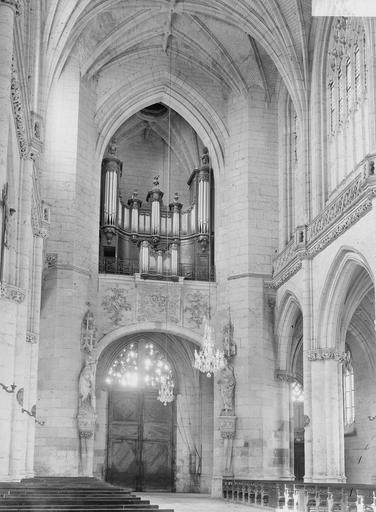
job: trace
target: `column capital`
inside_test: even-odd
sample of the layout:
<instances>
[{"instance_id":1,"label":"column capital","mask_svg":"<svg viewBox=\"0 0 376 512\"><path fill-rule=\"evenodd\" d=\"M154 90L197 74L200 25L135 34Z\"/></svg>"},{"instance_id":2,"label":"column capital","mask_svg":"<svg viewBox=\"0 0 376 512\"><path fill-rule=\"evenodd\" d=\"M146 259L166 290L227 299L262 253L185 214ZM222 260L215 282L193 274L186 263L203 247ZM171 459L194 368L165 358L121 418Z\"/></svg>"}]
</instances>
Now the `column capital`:
<instances>
[{"instance_id":1,"label":"column capital","mask_svg":"<svg viewBox=\"0 0 376 512\"><path fill-rule=\"evenodd\" d=\"M312 349L307 352L307 356L309 361L313 362L314 361L333 360L341 363L345 362L346 358L346 352L340 352L333 348L315 348L317 349Z\"/></svg>"},{"instance_id":2,"label":"column capital","mask_svg":"<svg viewBox=\"0 0 376 512\"><path fill-rule=\"evenodd\" d=\"M23 0L0 0L0 6L7 6L11 8L17 16L22 14L24 5Z\"/></svg>"}]
</instances>

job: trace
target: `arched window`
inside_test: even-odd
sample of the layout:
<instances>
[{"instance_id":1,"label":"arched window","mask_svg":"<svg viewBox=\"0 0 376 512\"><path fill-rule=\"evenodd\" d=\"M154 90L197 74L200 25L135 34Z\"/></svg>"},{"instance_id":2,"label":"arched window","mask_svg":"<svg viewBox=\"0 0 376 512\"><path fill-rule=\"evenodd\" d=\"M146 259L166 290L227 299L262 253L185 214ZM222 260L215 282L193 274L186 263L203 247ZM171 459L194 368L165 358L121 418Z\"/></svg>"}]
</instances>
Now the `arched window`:
<instances>
[{"instance_id":1,"label":"arched window","mask_svg":"<svg viewBox=\"0 0 376 512\"><path fill-rule=\"evenodd\" d=\"M111 385L120 386L128 389L143 388L150 388L158 389L159 393L158 399L163 402L172 400L165 400L166 396L172 397L174 386L173 372L170 364L164 354L151 342L140 341L131 343L124 347L115 358L110 367L106 377L106 384Z\"/></svg>"},{"instance_id":2,"label":"arched window","mask_svg":"<svg viewBox=\"0 0 376 512\"><path fill-rule=\"evenodd\" d=\"M343 367L343 398L344 418L344 422L345 430L352 426L355 421L355 398L354 377L354 373L352 363L352 358L350 350L346 347L346 358Z\"/></svg>"},{"instance_id":3,"label":"arched window","mask_svg":"<svg viewBox=\"0 0 376 512\"><path fill-rule=\"evenodd\" d=\"M362 159L369 150L367 124L367 44L364 26L360 19L340 17L334 20L331 32L328 52L327 75L327 104L329 164L328 169L328 197Z\"/></svg>"}]
</instances>

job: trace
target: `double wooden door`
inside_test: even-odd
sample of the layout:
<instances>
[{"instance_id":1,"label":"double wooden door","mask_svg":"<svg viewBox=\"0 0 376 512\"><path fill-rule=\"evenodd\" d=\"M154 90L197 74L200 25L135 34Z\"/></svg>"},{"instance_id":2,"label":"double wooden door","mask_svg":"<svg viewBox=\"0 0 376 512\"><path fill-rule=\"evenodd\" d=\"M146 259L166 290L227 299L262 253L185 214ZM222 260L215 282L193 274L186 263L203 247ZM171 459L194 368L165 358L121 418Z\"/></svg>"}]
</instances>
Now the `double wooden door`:
<instances>
[{"instance_id":1,"label":"double wooden door","mask_svg":"<svg viewBox=\"0 0 376 512\"><path fill-rule=\"evenodd\" d=\"M114 484L125 486L138 491L149 490L173 490L174 485L173 470L174 446L174 408L172 403L165 406L158 400L155 392L143 392L117 391L113 390L109 396L108 453L107 480Z\"/></svg>"}]
</instances>

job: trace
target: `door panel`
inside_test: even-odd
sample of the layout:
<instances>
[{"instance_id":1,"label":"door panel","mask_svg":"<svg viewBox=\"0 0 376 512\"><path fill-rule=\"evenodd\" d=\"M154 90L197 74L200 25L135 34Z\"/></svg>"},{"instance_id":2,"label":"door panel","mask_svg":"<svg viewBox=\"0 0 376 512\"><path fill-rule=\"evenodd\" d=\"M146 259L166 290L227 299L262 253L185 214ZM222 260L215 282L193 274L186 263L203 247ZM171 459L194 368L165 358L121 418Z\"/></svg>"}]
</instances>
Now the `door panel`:
<instances>
[{"instance_id":1,"label":"door panel","mask_svg":"<svg viewBox=\"0 0 376 512\"><path fill-rule=\"evenodd\" d=\"M150 489L173 490L173 404L165 406L158 401L156 392L140 392L111 391L109 398L108 458L108 478L110 482L130 487L138 491Z\"/></svg>"}]
</instances>

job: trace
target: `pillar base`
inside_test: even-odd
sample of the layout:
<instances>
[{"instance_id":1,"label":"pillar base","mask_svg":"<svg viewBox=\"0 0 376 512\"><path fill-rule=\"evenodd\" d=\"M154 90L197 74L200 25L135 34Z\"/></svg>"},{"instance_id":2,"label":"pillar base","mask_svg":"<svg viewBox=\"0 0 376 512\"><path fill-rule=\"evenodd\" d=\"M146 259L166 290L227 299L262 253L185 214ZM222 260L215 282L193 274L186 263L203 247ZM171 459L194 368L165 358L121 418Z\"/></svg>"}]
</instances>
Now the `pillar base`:
<instances>
[{"instance_id":1,"label":"pillar base","mask_svg":"<svg viewBox=\"0 0 376 512\"><path fill-rule=\"evenodd\" d=\"M211 492L211 496L214 498L222 498L223 494L222 485L222 477L220 476L213 476L212 481Z\"/></svg>"}]
</instances>

